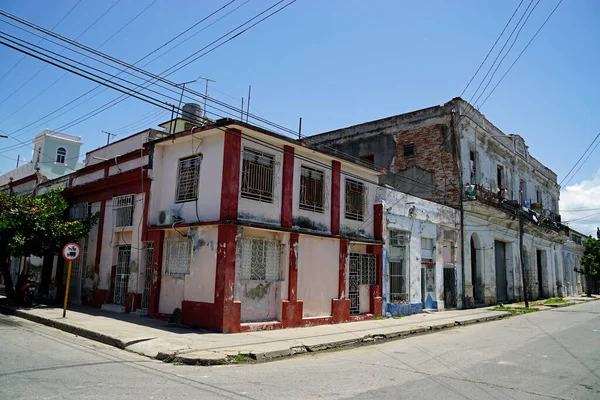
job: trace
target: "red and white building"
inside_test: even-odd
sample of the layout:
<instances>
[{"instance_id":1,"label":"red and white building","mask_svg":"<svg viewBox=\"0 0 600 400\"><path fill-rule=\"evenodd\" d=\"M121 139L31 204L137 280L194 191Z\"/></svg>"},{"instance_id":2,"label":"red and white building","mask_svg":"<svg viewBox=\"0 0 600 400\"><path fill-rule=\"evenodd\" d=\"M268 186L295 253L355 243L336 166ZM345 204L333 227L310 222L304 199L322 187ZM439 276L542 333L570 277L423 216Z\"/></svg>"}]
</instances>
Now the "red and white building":
<instances>
[{"instance_id":1,"label":"red and white building","mask_svg":"<svg viewBox=\"0 0 600 400\"><path fill-rule=\"evenodd\" d=\"M73 206L71 213L74 218L96 211L100 211L100 220L83 242L84 253L71 288L85 303L119 311L144 312L153 317L166 318L176 312L183 323L222 332L235 332L334 323L372 318L382 313L382 205L375 202L379 172L366 164L358 164L306 144L236 120L224 119L204 126L177 119L162 125L167 131L148 130L87 153L85 167L70 175L65 195Z\"/></svg>"}]
</instances>

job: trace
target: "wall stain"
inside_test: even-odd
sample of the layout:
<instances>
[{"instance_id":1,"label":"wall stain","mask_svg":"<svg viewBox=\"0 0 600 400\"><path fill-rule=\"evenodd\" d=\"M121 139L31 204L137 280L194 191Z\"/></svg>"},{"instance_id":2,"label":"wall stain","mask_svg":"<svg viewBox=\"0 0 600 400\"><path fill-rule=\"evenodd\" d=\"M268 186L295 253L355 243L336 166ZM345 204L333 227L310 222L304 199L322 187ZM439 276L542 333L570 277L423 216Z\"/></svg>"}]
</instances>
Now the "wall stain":
<instances>
[{"instance_id":1,"label":"wall stain","mask_svg":"<svg viewBox=\"0 0 600 400\"><path fill-rule=\"evenodd\" d=\"M258 284L255 288L249 289L246 288L245 293L245 297L255 300L263 299L268 293L271 284L270 282L268 283L262 283Z\"/></svg>"}]
</instances>

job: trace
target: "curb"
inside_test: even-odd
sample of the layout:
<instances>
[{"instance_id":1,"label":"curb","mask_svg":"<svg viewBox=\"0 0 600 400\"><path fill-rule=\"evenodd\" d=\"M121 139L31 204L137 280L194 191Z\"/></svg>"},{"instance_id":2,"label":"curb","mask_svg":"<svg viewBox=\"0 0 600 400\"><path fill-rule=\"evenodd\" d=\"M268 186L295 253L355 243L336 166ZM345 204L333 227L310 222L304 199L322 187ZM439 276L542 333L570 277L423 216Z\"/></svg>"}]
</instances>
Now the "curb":
<instances>
[{"instance_id":1,"label":"curb","mask_svg":"<svg viewBox=\"0 0 600 400\"><path fill-rule=\"evenodd\" d=\"M12 315L21 318L40 324L51 327L79 336L115 347L122 349L124 349L129 345L134 343L126 343L118 339L83 328L73 326L62 322L33 315L11 307L5 306L0 306L0 313L8 315Z\"/></svg>"},{"instance_id":2,"label":"curb","mask_svg":"<svg viewBox=\"0 0 600 400\"><path fill-rule=\"evenodd\" d=\"M499 320L513 316L508 312L498 312L498 315L485 316L461 321L456 321L428 326L418 326L411 329L400 330L384 334L368 334L361 338L350 339L341 341L308 345L296 345L292 347L272 350L264 352L240 352L236 355L197 351L203 355L195 358L192 354L184 354L159 352L155 357L150 357L166 363L207 366L264 362L282 359L298 355L326 351L333 351L403 339L410 337L424 335L474 324ZM77 327L58 321L30 314L8 306L0 306L0 313L11 315L60 330L124 350L128 350L127 347L144 340L127 342L93 331L83 328Z\"/></svg>"}]
</instances>

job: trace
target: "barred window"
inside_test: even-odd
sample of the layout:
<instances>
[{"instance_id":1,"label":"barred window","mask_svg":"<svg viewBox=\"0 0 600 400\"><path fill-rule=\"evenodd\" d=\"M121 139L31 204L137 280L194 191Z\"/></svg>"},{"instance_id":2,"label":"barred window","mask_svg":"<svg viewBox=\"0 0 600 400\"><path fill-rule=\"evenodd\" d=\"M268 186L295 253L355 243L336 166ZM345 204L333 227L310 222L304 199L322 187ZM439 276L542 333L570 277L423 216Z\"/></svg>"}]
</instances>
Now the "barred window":
<instances>
[{"instance_id":1,"label":"barred window","mask_svg":"<svg viewBox=\"0 0 600 400\"><path fill-rule=\"evenodd\" d=\"M281 272L280 263L282 250L282 246L280 242L276 240L269 240L254 238L244 238L242 241L242 257L241 280L248 280L277 281L281 280Z\"/></svg>"},{"instance_id":2,"label":"barred window","mask_svg":"<svg viewBox=\"0 0 600 400\"><path fill-rule=\"evenodd\" d=\"M197 155L179 160L176 193L176 202L196 201L198 197L198 189L200 166L202 158L198 155Z\"/></svg>"},{"instance_id":3,"label":"barred window","mask_svg":"<svg viewBox=\"0 0 600 400\"><path fill-rule=\"evenodd\" d=\"M350 269L353 270L358 271L359 284L370 285L377 285L376 270L376 256L372 254L354 253L350 253Z\"/></svg>"},{"instance_id":4,"label":"barred window","mask_svg":"<svg viewBox=\"0 0 600 400\"><path fill-rule=\"evenodd\" d=\"M114 197L112 206L113 208L114 223L114 227L128 227L132 226L133 222L134 199L134 195L125 195L123 196Z\"/></svg>"},{"instance_id":5,"label":"barred window","mask_svg":"<svg viewBox=\"0 0 600 400\"><path fill-rule=\"evenodd\" d=\"M192 238L182 238L171 238L167 239L166 248L166 273L170 275L180 275L189 274L190 270L190 266L192 243Z\"/></svg>"},{"instance_id":6,"label":"barred window","mask_svg":"<svg viewBox=\"0 0 600 400\"><path fill-rule=\"evenodd\" d=\"M299 208L305 210L323 213L324 211L324 172L310 167L302 166L301 168L300 191L300 195Z\"/></svg>"},{"instance_id":7,"label":"barred window","mask_svg":"<svg viewBox=\"0 0 600 400\"><path fill-rule=\"evenodd\" d=\"M389 267L388 271L390 289L389 292L389 301L393 303L405 303L409 302L408 287L408 255L409 233L397 230L389 230L389 252L388 257Z\"/></svg>"},{"instance_id":8,"label":"barred window","mask_svg":"<svg viewBox=\"0 0 600 400\"><path fill-rule=\"evenodd\" d=\"M72 205L69 209L69 221L81 221L86 219L89 214L91 214L91 204L83 202L85 203L77 203Z\"/></svg>"},{"instance_id":9,"label":"barred window","mask_svg":"<svg viewBox=\"0 0 600 400\"><path fill-rule=\"evenodd\" d=\"M363 221L365 208L365 197L366 192L364 184L361 182L350 179L346 179L346 183L345 192L346 196L345 207L345 218L358 221Z\"/></svg>"},{"instance_id":10,"label":"barred window","mask_svg":"<svg viewBox=\"0 0 600 400\"><path fill-rule=\"evenodd\" d=\"M241 196L243 198L265 202L272 203L274 196L274 167L275 163L274 156L246 148L243 152L242 179Z\"/></svg>"},{"instance_id":11,"label":"barred window","mask_svg":"<svg viewBox=\"0 0 600 400\"><path fill-rule=\"evenodd\" d=\"M409 143L411 144L404 144L403 147L403 152L404 158L411 158L415 156L415 144L413 143Z\"/></svg>"}]
</instances>

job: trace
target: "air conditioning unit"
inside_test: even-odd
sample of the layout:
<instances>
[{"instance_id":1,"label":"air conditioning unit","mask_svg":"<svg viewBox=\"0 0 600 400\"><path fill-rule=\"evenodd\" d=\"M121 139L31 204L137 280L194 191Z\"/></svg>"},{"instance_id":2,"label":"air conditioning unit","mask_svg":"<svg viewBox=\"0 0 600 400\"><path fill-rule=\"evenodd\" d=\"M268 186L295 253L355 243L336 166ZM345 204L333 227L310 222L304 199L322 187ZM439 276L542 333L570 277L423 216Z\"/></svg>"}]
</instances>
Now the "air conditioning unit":
<instances>
[{"instance_id":1,"label":"air conditioning unit","mask_svg":"<svg viewBox=\"0 0 600 400\"><path fill-rule=\"evenodd\" d=\"M162 210L159 212L158 219L158 225L172 225L177 222L181 220L181 219L177 214L177 212L173 210L168 209L166 210Z\"/></svg>"}]
</instances>

